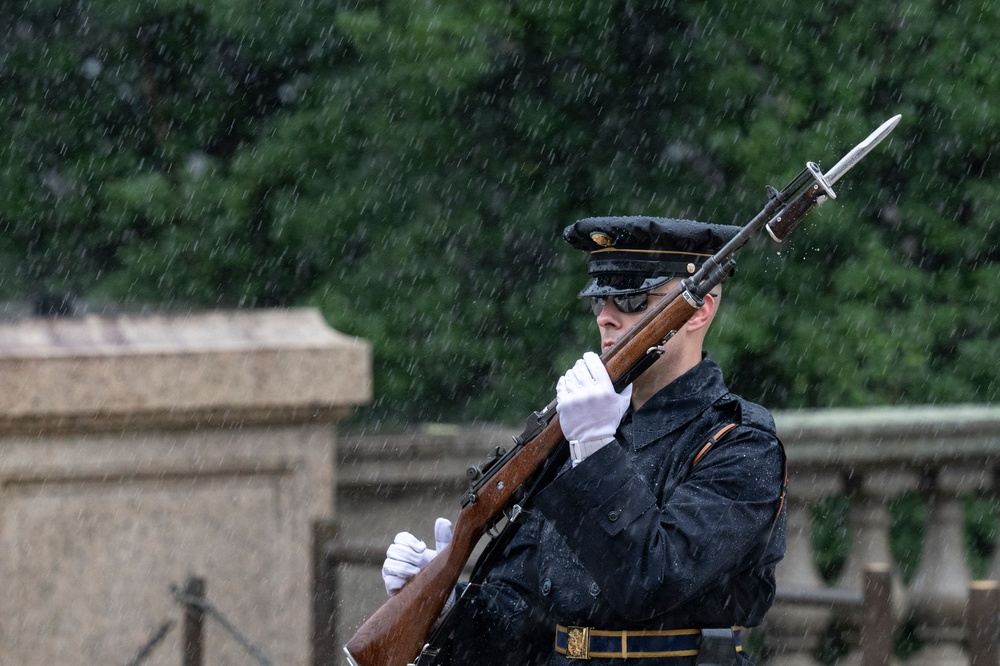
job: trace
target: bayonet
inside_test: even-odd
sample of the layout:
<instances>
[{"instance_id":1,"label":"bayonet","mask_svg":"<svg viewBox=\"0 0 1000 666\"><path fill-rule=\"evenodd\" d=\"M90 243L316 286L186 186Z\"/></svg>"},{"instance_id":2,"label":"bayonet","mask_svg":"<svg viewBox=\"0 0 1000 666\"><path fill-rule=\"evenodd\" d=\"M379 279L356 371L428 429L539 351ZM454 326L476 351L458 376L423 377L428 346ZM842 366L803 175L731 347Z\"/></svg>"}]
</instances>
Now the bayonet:
<instances>
[{"instance_id":1,"label":"bayonet","mask_svg":"<svg viewBox=\"0 0 1000 666\"><path fill-rule=\"evenodd\" d=\"M848 152L828 171L824 174L816 163L808 162L805 169L783 190L779 192L772 188L768 190L773 202L778 202L778 210L765 226L766 231L775 242L781 243L794 229L808 212L828 198L833 199L836 195L832 187L836 182L862 159L876 146L885 139L898 123L902 116L896 115L883 123L865 139Z\"/></svg>"},{"instance_id":2,"label":"bayonet","mask_svg":"<svg viewBox=\"0 0 1000 666\"><path fill-rule=\"evenodd\" d=\"M902 116L897 114L885 122L874 131L863 141L845 155L828 171L823 175L827 182L832 186L884 139L888 136L898 123Z\"/></svg>"}]
</instances>

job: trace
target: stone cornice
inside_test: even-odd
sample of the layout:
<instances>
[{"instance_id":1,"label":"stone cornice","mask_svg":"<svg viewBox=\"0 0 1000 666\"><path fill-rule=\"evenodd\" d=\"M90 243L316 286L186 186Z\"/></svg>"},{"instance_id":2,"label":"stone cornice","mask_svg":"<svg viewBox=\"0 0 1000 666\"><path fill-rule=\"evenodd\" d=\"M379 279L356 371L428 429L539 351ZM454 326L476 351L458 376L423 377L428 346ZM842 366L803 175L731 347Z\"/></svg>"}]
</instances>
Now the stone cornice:
<instances>
[{"instance_id":1,"label":"stone cornice","mask_svg":"<svg viewBox=\"0 0 1000 666\"><path fill-rule=\"evenodd\" d=\"M212 311L187 314L36 318L0 323L0 434L149 428L230 427L316 421L337 421L371 399L371 350L368 342L333 331L315 309L300 308L283 310Z\"/></svg>"}]
</instances>

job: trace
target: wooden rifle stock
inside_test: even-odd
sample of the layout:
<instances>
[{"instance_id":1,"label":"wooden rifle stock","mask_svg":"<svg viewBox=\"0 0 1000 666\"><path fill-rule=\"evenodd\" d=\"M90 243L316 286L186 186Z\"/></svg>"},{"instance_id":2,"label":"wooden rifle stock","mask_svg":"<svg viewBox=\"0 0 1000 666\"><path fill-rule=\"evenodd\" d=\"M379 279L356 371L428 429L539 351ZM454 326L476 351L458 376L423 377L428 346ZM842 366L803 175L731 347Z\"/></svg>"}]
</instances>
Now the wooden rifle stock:
<instances>
[{"instance_id":1,"label":"wooden rifle stock","mask_svg":"<svg viewBox=\"0 0 1000 666\"><path fill-rule=\"evenodd\" d=\"M469 492L454 525L452 541L395 595L380 607L344 646L348 657L356 666L405 666L418 657L473 551L486 531L499 520L515 494L542 466L548 457L564 440L554 402L534 415L537 428L530 427L516 442L518 447L491 466ZM665 344L703 304L703 297L729 277L735 264L735 255L766 222L773 239L781 243L808 212L828 198L835 198L831 186L890 133L901 117L895 116L881 125L825 174L812 162L782 192L769 187L769 200L763 209L693 275L680 282L658 302L601 357L616 388L620 391L659 357Z\"/></svg>"}]
</instances>

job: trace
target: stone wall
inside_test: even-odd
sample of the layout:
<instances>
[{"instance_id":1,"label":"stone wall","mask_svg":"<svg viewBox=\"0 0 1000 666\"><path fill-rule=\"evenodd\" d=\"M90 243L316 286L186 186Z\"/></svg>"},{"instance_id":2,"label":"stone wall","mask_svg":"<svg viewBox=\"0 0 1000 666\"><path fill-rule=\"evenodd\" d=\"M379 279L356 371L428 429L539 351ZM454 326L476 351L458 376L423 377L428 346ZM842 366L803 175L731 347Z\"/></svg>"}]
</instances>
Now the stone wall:
<instances>
[{"instance_id":1,"label":"stone wall","mask_svg":"<svg viewBox=\"0 0 1000 666\"><path fill-rule=\"evenodd\" d=\"M311 663L313 522L330 520L334 512L334 423L371 398L370 346L329 329L315 310L296 309L145 316L30 319L0 324L0 581L0 652L6 665L127 664L162 627L171 627L144 664L176 665L181 662L181 608L170 591L193 575L206 579L207 598L240 633L275 664ZM212 619L206 621L205 664L251 664L246 649Z\"/></svg>"}]
</instances>

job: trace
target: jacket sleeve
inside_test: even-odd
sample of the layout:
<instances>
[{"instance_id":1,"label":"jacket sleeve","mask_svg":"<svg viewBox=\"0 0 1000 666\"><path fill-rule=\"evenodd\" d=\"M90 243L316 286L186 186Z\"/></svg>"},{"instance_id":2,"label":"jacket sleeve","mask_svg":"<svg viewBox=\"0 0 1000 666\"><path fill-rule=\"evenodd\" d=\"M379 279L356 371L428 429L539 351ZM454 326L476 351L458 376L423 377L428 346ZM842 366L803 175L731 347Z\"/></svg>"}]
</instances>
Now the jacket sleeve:
<instances>
[{"instance_id":1,"label":"jacket sleeve","mask_svg":"<svg viewBox=\"0 0 1000 666\"><path fill-rule=\"evenodd\" d=\"M500 563L491 570L479 588L466 590L470 598L464 606L452 632L451 664L503 665L516 663L525 665L542 664L551 652L554 631L540 616L539 604L534 600L531 586L537 579L537 521L531 521L522 527L508 546Z\"/></svg>"},{"instance_id":2,"label":"jacket sleeve","mask_svg":"<svg viewBox=\"0 0 1000 666\"><path fill-rule=\"evenodd\" d=\"M668 496L660 500L630 466L620 446L608 445L554 481L536 498L535 507L551 521L601 588L611 606L626 618L640 621L664 613L692 599L703 590L753 566L765 548L780 509L784 480L784 454L775 435L741 424L699 462ZM621 585L621 572L629 572L630 585Z\"/></svg>"}]
</instances>

